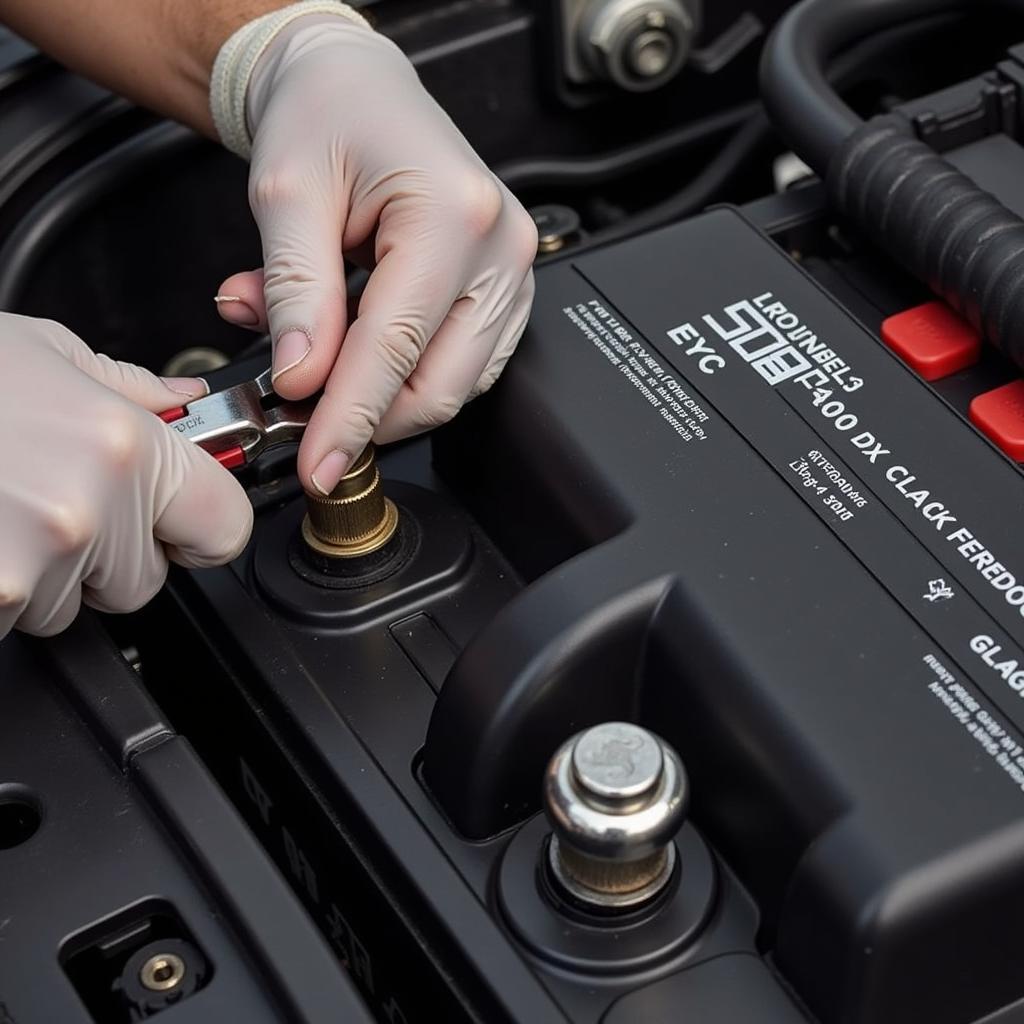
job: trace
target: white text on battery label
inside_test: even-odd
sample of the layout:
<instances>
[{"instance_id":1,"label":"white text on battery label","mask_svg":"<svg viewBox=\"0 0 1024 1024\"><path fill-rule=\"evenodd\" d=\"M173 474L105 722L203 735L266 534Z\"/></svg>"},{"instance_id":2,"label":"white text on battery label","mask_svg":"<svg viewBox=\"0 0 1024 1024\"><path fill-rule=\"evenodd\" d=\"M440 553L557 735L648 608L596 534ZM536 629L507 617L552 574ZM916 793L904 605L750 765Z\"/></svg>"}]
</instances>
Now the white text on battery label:
<instances>
[{"instance_id":1,"label":"white text on battery label","mask_svg":"<svg viewBox=\"0 0 1024 1024\"><path fill-rule=\"evenodd\" d=\"M947 536L947 540L957 544L957 550L991 587L1002 593L1004 600L1024 617L1024 584L983 544L966 528L960 527Z\"/></svg>"},{"instance_id":2,"label":"white text on battery label","mask_svg":"<svg viewBox=\"0 0 1024 1024\"><path fill-rule=\"evenodd\" d=\"M1019 658L1005 658L998 660L1004 648L992 638L986 635L979 635L972 638L970 645L973 652L979 655L984 663L1003 678L1010 687L1020 695L1024 697L1024 669Z\"/></svg>"},{"instance_id":3,"label":"white text on battery label","mask_svg":"<svg viewBox=\"0 0 1024 1024\"><path fill-rule=\"evenodd\" d=\"M849 502L858 508L864 508L868 503L867 498L849 481L844 477L842 472L818 450L814 449L807 453L806 461L822 470L824 474Z\"/></svg>"},{"instance_id":4,"label":"white text on battery label","mask_svg":"<svg viewBox=\"0 0 1024 1024\"><path fill-rule=\"evenodd\" d=\"M725 366L725 359L714 350L691 324L685 323L667 332L670 339L676 344L684 347L685 355L696 358L700 372L710 375L719 369Z\"/></svg>"},{"instance_id":5,"label":"white text on battery label","mask_svg":"<svg viewBox=\"0 0 1024 1024\"><path fill-rule=\"evenodd\" d=\"M920 488L912 489L917 479L905 466L894 465L886 471L886 479L895 484L896 490L919 509L926 520L933 523L936 529L940 531L958 520L952 515L942 502L930 500L931 494L929 490Z\"/></svg>"},{"instance_id":6,"label":"white text on battery label","mask_svg":"<svg viewBox=\"0 0 1024 1024\"><path fill-rule=\"evenodd\" d=\"M928 684L928 690L940 700L954 719L961 723L967 733L993 760L1020 790L1024 789L1024 750L1013 733L1005 727L974 698L931 653L924 657L924 663L938 676Z\"/></svg>"},{"instance_id":7,"label":"white text on battery label","mask_svg":"<svg viewBox=\"0 0 1024 1024\"><path fill-rule=\"evenodd\" d=\"M629 330L596 299L563 308L563 313L655 410L660 418L685 441L704 441L708 436L704 426L710 416L676 377L668 372L649 350L638 342Z\"/></svg>"},{"instance_id":8,"label":"white text on battery label","mask_svg":"<svg viewBox=\"0 0 1024 1024\"><path fill-rule=\"evenodd\" d=\"M707 314L702 317L704 324L773 387L794 378L812 388L831 382L849 393L858 390L864 383L862 378L851 375L849 365L784 305L767 292L750 300L744 299L726 306L720 316L728 322L723 326L717 315ZM692 323L683 323L667 332L668 337L696 362L701 373L712 374L726 365L726 360Z\"/></svg>"},{"instance_id":9,"label":"white text on battery label","mask_svg":"<svg viewBox=\"0 0 1024 1024\"><path fill-rule=\"evenodd\" d=\"M839 519L844 522L848 521L854 517L854 511L846 506L835 494L830 493L828 485L820 483L817 477L813 474L810 463L805 459L795 459L788 464L788 468L798 477L801 484L804 488L817 494L821 499L821 503Z\"/></svg>"}]
</instances>

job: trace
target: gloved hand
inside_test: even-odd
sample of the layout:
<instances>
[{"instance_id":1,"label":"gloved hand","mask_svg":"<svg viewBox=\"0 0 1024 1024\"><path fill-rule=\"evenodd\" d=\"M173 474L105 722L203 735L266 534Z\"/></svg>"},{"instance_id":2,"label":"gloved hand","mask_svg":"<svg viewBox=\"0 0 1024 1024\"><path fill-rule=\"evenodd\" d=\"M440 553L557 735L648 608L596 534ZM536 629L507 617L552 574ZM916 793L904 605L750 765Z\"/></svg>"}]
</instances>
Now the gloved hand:
<instances>
[{"instance_id":1,"label":"gloved hand","mask_svg":"<svg viewBox=\"0 0 1024 1024\"><path fill-rule=\"evenodd\" d=\"M439 425L496 380L524 330L533 296L532 264L538 239L532 219L479 159L450 120L423 88L411 64L393 43L368 28L332 15L308 14L291 22L270 43L249 79L246 103L252 146L250 201L263 241L264 270L235 275L222 284L218 304L224 318L269 330L274 341L274 385L284 398L300 399L325 386L299 452L299 477L308 488L328 493L371 437L383 443ZM343 252L373 269L353 323L347 324Z\"/></svg>"},{"instance_id":2,"label":"gloved hand","mask_svg":"<svg viewBox=\"0 0 1024 1024\"><path fill-rule=\"evenodd\" d=\"M154 595L165 579L168 558L186 566L203 566L224 562L238 554L249 536L253 510L239 483L210 456L191 444L153 414L206 394L205 383L193 378L161 379L141 368L96 354L59 323L0 313L0 377L5 389L0 409L0 621L0 638L13 627L38 635L51 635L70 625L82 602L104 611L133 611Z\"/></svg>"}]
</instances>

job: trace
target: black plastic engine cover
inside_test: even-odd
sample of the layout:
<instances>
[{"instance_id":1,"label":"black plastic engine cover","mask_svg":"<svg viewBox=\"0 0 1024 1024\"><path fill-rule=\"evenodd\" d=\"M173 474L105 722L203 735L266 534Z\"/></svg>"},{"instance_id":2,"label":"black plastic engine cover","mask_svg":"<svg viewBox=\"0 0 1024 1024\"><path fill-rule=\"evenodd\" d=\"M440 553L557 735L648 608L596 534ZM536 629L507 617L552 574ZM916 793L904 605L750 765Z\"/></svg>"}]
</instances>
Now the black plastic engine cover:
<instances>
[{"instance_id":1,"label":"black plastic engine cover","mask_svg":"<svg viewBox=\"0 0 1024 1024\"><path fill-rule=\"evenodd\" d=\"M297 900L184 738L175 734L91 613L85 612L65 634L41 643L13 634L0 643L0 1021L4 1024L129 1024L143 1019L208 1024L221 1021L370 1024L373 1018ZM161 992L142 987L138 965L156 950L181 954L189 967L184 984Z\"/></svg>"},{"instance_id":2,"label":"black plastic engine cover","mask_svg":"<svg viewBox=\"0 0 1024 1024\"><path fill-rule=\"evenodd\" d=\"M439 697L423 755L425 781L456 827L472 839L496 834L536 808L541 766L558 741L589 722L630 714L677 745L693 781L695 821L757 898L765 915L762 943L811 1010L825 1022L968 1022L1024 996L1016 939L1024 906L1024 553L1019 539L1024 483L1020 472L735 210L717 209L679 226L542 270L529 332L496 394L465 412L437 442L437 466L471 500L476 516L528 574L551 568L501 611L458 660Z\"/></svg>"}]
</instances>

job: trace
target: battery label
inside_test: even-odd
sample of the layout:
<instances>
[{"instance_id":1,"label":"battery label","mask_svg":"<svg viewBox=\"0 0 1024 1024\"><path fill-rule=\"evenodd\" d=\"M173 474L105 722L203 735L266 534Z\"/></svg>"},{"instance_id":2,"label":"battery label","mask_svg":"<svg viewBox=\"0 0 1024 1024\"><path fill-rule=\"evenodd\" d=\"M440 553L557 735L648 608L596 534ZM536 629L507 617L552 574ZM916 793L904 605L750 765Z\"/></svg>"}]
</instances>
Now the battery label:
<instances>
[{"instance_id":1,"label":"battery label","mask_svg":"<svg viewBox=\"0 0 1024 1024\"><path fill-rule=\"evenodd\" d=\"M883 479L898 505L901 499L916 508L927 524L939 533L1007 605L1011 615L1024 616L1024 573L1013 571L974 534L920 476L901 461L900 453L886 445L897 443L889 437L884 444L865 424L864 405L846 396L863 388L865 379L850 373L850 365L770 292L725 306L724 315L730 325L724 328L714 314L703 314L703 325L773 387L791 380L809 393L809 398L796 393L793 406L816 410L822 422L818 427L824 434L854 449ZM665 332L687 355L716 351L688 321ZM717 366L697 361L698 372L709 375L727 365L723 358Z\"/></svg>"},{"instance_id":2,"label":"battery label","mask_svg":"<svg viewBox=\"0 0 1024 1024\"><path fill-rule=\"evenodd\" d=\"M656 411L663 420L683 441L706 440L709 415L677 378L668 372L616 317L597 300L566 307L562 312L591 342Z\"/></svg>"},{"instance_id":3,"label":"battery label","mask_svg":"<svg viewBox=\"0 0 1024 1024\"><path fill-rule=\"evenodd\" d=\"M970 678L1019 730L1024 726L1024 553L1010 531L1014 511L1024 512L1024 478L770 242L732 211L719 209L688 223L695 250L715 245L746 253L727 278L701 267L656 260L625 289L615 264L599 253L583 259L575 269L593 290L562 311L618 367L625 365L638 380L630 382L662 401L658 382L668 376L708 418L700 424L707 438L719 417L736 430L830 529L862 565L936 642L926 656L948 669L952 684L937 673L933 694L985 745L1008 773L1024 772L1024 757L1011 740L991 735L1004 726L977 717L986 713L963 684ZM622 329L610 344L608 322ZM652 373L642 356L649 355L660 373ZM687 288L677 279L686 272Z\"/></svg>"}]
</instances>

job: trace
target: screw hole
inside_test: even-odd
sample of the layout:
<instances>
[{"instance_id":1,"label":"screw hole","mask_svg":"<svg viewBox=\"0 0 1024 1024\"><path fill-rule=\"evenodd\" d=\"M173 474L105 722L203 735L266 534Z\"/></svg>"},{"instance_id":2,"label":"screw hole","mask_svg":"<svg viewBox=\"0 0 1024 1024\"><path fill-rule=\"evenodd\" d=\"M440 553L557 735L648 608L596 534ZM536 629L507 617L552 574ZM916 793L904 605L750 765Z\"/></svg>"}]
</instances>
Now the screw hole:
<instances>
[{"instance_id":1,"label":"screw hole","mask_svg":"<svg viewBox=\"0 0 1024 1024\"><path fill-rule=\"evenodd\" d=\"M0 850L12 849L28 841L37 831L41 823L41 815L38 802L25 787L13 785L0 785Z\"/></svg>"},{"instance_id":2,"label":"screw hole","mask_svg":"<svg viewBox=\"0 0 1024 1024\"><path fill-rule=\"evenodd\" d=\"M143 986L150 991L159 992L167 992L179 986L185 978L186 972L186 965L184 960L176 954L170 953L159 953L149 958L140 969L139 978Z\"/></svg>"}]
</instances>

